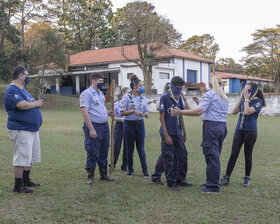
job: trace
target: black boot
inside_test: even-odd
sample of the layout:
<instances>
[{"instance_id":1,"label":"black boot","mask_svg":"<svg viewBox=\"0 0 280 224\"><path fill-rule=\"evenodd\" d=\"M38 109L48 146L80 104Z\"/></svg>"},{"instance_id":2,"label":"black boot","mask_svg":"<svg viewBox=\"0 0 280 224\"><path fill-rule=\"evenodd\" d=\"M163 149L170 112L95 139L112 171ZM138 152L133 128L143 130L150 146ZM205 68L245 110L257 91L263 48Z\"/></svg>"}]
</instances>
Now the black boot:
<instances>
[{"instance_id":1,"label":"black boot","mask_svg":"<svg viewBox=\"0 0 280 224\"><path fill-rule=\"evenodd\" d=\"M29 176L30 176L30 170L24 170L23 173L23 182L24 186L31 187L36 187L41 185L38 183L36 183L32 182L32 181Z\"/></svg>"},{"instance_id":2,"label":"black boot","mask_svg":"<svg viewBox=\"0 0 280 224\"><path fill-rule=\"evenodd\" d=\"M177 186L188 187L190 187L194 185L190 182L188 182L184 179L178 179L176 180Z\"/></svg>"},{"instance_id":3,"label":"black boot","mask_svg":"<svg viewBox=\"0 0 280 224\"><path fill-rule=\"evenodd\" d=\"M15 184L13 190L13 192L22 193L33 193L33 190L30 189L25 187L23 183L23 180L20 178L15 178Z\"/></svg>"},{"instance_id":4,"label":"black boot","mask_svg":"<svg viewBox=\"0 0 280 224\"><path fill-rule=\"evenodd\" d=\"M107 171L107 166L99 166L100 176L100 180L110 181L114 181L114 179L110 179L108 176Z\"/></svg>"},{"instance_id":5,"label":"black boot","mask_svg":"<svg viewBox=\"0 0 280 224\"><path fill-rule=\"evenodd\" d=\"M89 168L87 169L88 175L88 179L87 184L94 184L94 176L95 168Z\"/></svg>"},{"instance_id":6,"label":"black boot","mask_svg":"<svg viewBox=\"0 0 280 224\"><path fill-rule=\"evenodd\" d=\"M244 180L243 186L245 187L249 187L250 185L250 176L246 176L245 175Z\"/></svg>"}]
</instances>

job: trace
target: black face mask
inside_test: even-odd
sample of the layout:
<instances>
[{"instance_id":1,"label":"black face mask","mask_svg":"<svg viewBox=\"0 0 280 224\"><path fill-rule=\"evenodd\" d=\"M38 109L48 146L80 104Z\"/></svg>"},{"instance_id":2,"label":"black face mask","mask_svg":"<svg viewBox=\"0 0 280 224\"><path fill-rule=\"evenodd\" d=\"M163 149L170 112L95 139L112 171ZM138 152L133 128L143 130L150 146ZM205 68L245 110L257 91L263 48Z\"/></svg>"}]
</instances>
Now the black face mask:
<instances>
[{"instance_id":1,"label":"black face mask","mask_svg":"<svg viewBox=\"0 0 280 224\"><path fill-rule=\"evenodd\" d=\"M103 82L97 84L97 87L101 92L105 83Z\"/></svg>"}]
</instances>

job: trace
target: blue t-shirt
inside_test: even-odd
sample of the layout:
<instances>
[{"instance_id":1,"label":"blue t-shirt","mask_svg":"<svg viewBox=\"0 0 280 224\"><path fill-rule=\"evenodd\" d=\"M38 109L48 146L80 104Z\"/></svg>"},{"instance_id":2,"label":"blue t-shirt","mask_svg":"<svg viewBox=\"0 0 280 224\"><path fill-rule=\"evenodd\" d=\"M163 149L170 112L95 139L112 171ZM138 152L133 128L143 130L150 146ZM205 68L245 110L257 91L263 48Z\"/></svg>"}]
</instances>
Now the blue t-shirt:
<instances>
[{"instance_id":1,"label":"blue t-shirt","mask_svg":"<svg viewBox=\"0 0 280 224\"><path fill-rule=\"evenodd\" d=\"M21 130L28 131L32 132L39 131L39 129L42 124L42 117L40 108L34 108L27 110L21 110L16 107L16 105L20 102L24 100L30 102L34 102L35 100L28 92L27 90L23 89L20 88L14 85L9 85L6 90L4 94L4 105L8 115L7 128L13 130Z\"/></svg>"},{"instance_id":2,"label":"blue t-shirt","mask_svg":"<svg viewBox=\"0 0 280 224\"><path fill-rule=\"evenodd\" d=\"M135 97L133 93L129 93L131 94L126 94L122 99L120 105L120 111L125 111L133 109L140 111L142 113L148 112L148 107L146 101L146 99L144 95L136 96ZM142 120L143 118L144 117L139 117L134 113L129 115L128 115L123 119L128 120ZM134 106L133 105L132 101L134 102ZM134 107L135 106L135 109Z\"/></svg>"},{"instance_id":3,"label":"blue t-shirt","mask_svg":"<svg viewBox=\"0 0 280 224\"><path fill-rule=\"evenodd\" d=\"M253 108L257 111L256 112L249 115L245 115L243 110L242 109L244 106L244 98L241 102L239 107L240 109L240 113L236 128L236 130L253 131L257 131L257 123L258 115L261 110L263 106L263 102L260 98L253 100L250 104L249 102L249 107L255 107Z\"/></svg>"},{"instance_id":4,"label":"blue t-shirt","mask_svg":"<svg viewBox=\"0 0 280 224\"><path fill-rule=\"evenodd\" d=\"M167 131L169 135L181 135L182 133L182 128L180 118L180 116L175 115L171 115L171 107L177 107L182 110L184 109L182 99L180 96L177 105L176 102L171 97L169 91L168 92L161 96L159 105L159 112L164 112L164 118ZM162 135L164 134L161 126L160 128L160 135Z\"/></svg>"}]
</instances>

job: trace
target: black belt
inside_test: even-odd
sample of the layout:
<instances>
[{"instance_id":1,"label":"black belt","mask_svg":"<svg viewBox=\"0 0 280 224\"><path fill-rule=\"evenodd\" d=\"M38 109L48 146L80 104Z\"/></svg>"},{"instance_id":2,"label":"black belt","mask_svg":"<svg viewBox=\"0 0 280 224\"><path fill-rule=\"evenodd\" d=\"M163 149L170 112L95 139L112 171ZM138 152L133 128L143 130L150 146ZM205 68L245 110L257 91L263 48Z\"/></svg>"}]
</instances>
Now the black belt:
<instances>
[{"instance_id":1,"label":"black belt","mask_svg":"<svg viewBox=\"0 0 280 224\"><path fill-rule=\"evenodd\" d=\"M137 124L144 121L143 120L143 119L139 120L124 120L125 123L132 124Z\"/></svg>"}]
</instances>

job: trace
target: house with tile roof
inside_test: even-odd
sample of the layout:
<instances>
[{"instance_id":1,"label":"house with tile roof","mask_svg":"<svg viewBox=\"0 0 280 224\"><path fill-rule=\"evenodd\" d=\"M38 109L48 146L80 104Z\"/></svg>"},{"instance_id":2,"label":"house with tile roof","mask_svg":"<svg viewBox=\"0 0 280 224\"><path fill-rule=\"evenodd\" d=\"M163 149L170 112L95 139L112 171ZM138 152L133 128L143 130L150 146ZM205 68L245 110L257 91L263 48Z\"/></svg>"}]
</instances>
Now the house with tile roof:
<instances>
[{"instance_id":1,"label":"house with tile roof","mask_svg":"<svg viewBox=\"0 0 280 224\"><path fill-rule=\"evenodd\" d=\"M240 93L242 89L246 86L247 83L253 82L257 84L263 89L264 86L266 85L272 87L274 86L274 84L273 80L262 78L257 77L253 76L245 75L231 73L221 72L215 72L215 76L216 75L221 78L224 82L224 91L227 93ZM212 71L210 75L212 78L213 74Z\"/></svg>"},{"instance_id":2,"label":"house with tile roof","mask_svg":"<svg viewBox=\"0 0 280 224\"><path fill-rule=\"evenodd\" d=\"M136 63L130 62L123 56L122 51L129 60L137 60L139 59L137 47L135 44L130 46L118 47L84 51L70 56L70 60L68 68L68 72L66 76L49 76L47 79L48 87L51 93L70 94L74 94L78 95L84 90L90 86L90 74L93 72L102 72L104 75L105 88L108 88L112 80L115 80L116 85L115 89L119 90L123 87L128 87L130 82L129 78L131 74L135 74L142 80L144 80L142 71ZM161 95L163 92L164 85L168 82L175 76L180 76L187 82L198 83L203 82L208 86L210 75L210 65L213 61L186 52L172 47L167 46L157 53L156 60L153 66L153 92Z\"/></svg>"}]
</instances>

